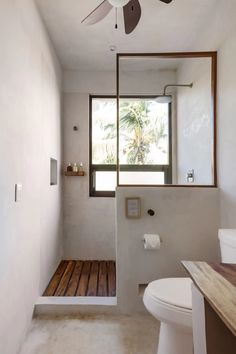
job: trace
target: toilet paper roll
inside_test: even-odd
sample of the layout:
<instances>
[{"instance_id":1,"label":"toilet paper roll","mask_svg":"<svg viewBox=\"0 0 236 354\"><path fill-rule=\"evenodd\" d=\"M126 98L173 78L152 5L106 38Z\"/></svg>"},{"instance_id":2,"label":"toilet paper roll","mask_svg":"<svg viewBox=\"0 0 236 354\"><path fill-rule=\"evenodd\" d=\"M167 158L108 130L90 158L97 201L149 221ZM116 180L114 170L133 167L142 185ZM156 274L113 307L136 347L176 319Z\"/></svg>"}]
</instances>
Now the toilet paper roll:
<instances>
[{"instance_id":1,"label":"toilet paper roll","mask_svg":"<svg viewBox=\"0 0 236 354\"><path fill-rule=\"evenodd\" d=\"M159 235L157 234L145 234L144 237L144 249L149 250L156 250L160 249L161 243L161 239Z\"/></svg>"}]
</instances>

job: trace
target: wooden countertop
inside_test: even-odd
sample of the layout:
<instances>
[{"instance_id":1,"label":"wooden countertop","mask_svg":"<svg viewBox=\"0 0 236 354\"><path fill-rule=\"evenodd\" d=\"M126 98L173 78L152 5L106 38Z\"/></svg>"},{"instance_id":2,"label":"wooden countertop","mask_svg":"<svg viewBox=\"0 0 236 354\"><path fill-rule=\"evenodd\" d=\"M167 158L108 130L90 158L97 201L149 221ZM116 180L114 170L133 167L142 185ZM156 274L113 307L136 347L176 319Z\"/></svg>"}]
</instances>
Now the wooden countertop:
<instances>
[{"instance_id":1,"label":"wooden countertop","mask_svg":"<svg viewBox=\"0 0 236 354\"><path fill-rule=\"evenodd\" d=\"M203 295L206 300L233 334L236 336L236 265L217 263L196 262L188 261L183 261L182 264L188 272L194 283Z\"/></svg>"}]
</instances>

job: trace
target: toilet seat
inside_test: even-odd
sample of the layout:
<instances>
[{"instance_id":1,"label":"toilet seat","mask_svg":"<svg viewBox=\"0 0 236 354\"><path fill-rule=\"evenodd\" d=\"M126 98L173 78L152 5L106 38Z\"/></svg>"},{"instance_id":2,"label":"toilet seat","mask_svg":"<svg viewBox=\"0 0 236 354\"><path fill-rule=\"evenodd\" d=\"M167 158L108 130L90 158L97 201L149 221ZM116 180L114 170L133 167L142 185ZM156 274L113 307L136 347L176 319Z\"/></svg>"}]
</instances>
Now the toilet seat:
<instances>
[{"instance_id":1,"label":"toilet seat","mask_svg":"<svg viewBox=\"0 0 236 354\"><path fill-rule=\"evenodd\" d=\"M167 304L186 309L192 309L192 301L191 286L192 282L190 278L164 278L166 279L161 279L151 282L148 286L148 291L151 296L158 301L163 302Z\"/></svg>"},{"instance_id":2,"label":"toilet seat","mask_svg":"<svg viewBox=\"0 0 236 354\"><path fill-rule=\"evenodd\" d=\"M180 327L188 332L192 332L192 303L191 286L192 282L190 278L168 278L154 281L149 284L145 291L143 300L146 307L152 315L160 321L173 324Z\"/></svg>"}]
</instances>

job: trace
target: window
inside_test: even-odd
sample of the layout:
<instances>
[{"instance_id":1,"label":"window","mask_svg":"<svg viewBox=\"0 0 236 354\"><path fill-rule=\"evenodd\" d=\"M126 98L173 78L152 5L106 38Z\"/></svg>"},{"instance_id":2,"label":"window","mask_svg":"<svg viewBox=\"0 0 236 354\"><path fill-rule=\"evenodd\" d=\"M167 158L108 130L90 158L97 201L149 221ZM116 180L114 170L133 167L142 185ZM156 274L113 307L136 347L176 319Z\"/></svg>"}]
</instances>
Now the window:
<instances>
[{"instance_id":1,"label":"window","mask_svg":"<svg viewBox=\"0 0 236 354\"><path fill-rule=\"evenodd\" d=\"M160 104L155 101L153 97L123 97L120 101L119 142L119 185L151 185L170 184L172 179L171 156L171 104ZM116 112L116 97L90 96L90 196L114 196L117 183L117 135Z\"/></svg>"}]
</instances>

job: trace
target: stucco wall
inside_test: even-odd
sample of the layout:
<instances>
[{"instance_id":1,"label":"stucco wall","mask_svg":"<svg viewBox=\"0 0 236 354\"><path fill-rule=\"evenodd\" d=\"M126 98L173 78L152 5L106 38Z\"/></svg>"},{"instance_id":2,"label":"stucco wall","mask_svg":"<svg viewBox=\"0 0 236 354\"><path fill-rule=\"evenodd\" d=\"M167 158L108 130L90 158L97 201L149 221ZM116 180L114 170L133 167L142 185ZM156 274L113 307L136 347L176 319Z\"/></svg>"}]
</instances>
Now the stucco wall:
<instances>
[{"instance_id":1,"label":"stucco wall","mask_svg":"<svg viewBox=\"0 0 236 354\"><path fill-rule=\"evenodd\" d=\"M220 190L221 219L220 226L223 228L236 228L236 171L236 146L235 131L236 125L235 86L236 70L234 62L236 51L236 24L235 20L236 8L236 2L233 0L226 1L217 3L216 11L212 16L210 26L207 24L203 31L205 36L200 36L193 48L195 50L218 50L218 79L217 102L217 120L218 124L217 135L218 177L219 190Z\"/></svg>"},{"instance_id":2,"label":"stucco wall","mask_svg":"<svg viewBox=\"0 0 236 354\"><path fill-rule=\"evenodd\" d=\"M146 284L156 279L169 277L188 276L181 265L181 260L206 260L219 261L219 248L217 236L219 225L219 194L217 189L199 188L124 188L120 187L117 192L117 286L118 306L123 313L143 312L145 308L139 295L139 284ZM125 215L125 197L141 197L141 218L137 220L127 219ZM144 249L143 238L146 233L159 234L162 240L161 248L157 251ZM146 212L151 208L157 213L152 218Z\"/></svg>"},{"instance_id":3,"label":"stucco wall","mask_svg":"<svg viewBox=\"0 0 236 354\"><path fill-rule=\"evenodd\" d=\"M42 291L59 261L61 253L61 183L59 178L59 186L50 186L50 167L49 162L51 157L56 158L60 167L61 159L60 86L60 67L44 29L34 4L32 0L18 0L14 1L2 0L0 4L0 40L1 44L0 69L0 144L1 167L0 188L0 223L1 227L0 240L0 353L13 354L17 352L27 330L32 316L35 301ZM17 182L23 185L21 203L14 203L14 187Z\"/></svg>"},{"instance_id":4,"label":"stucco wall","mask_svg":"<svg viewBox=\"0 0 236 354\"><path fill-rule=\"evenodd\" d=\"M113 72L81 72L65 71L63 77L63 152L64 168L70 162L83 162L86 173L86 177L74 178L64 177L63 207L64 205L64 257L68 259L115 259L116 255L115 248L115 198L93 198L89 197L89 177L88 173L89 159L89 94L111 94L115 93L115 76ZM73 125L78 125L78 132L73 131Z\"/></svg>"},{"instance_id":5,"label":"stucco wall","mask_svg":"<svg viewBox=\"0 0 236 354\"><path fill-rule=\"evenodd\" d=\"M212 113L211 88L211 58L195 58L193 59L185 59L177 72L178 84L188 84L193 83L193 88L178 88L177 95L177 168L178 184L188 184L186 176L189 170L194 170L194 184L203 185L209 185L214 184L213 148L214 142L213 134L214 130L214 118Z\"/></svg>"},{"instance_id":6,"label":"stucco wall","mask_svg":"<svg viewBox=\"0 0 236 354\"><path fill-rule=\"evenodd\" d=\"M64 165L70 162L78 162L83 161L86 172L86 177L64 177L64 239L64 257L68 259L115 259L115 198L97 198L89 197L88 152L89 121L88 117L89 113L89 95L77 93L64 93L63 103L64 109L63 115L64 117L63 127L64 141ZM77 132L73 131L73 125L78 125L79 129Z\"/></svg>"},{"instance_id":7,"label":"stucco wall","mask_svg":"<svg viewBox=\"0 0 236 354\"><path fill-rule=\"evenodd\" d=\"M104 95L116 95L116 89L115 80L116 76L115 72L91 72L65 71L63 82L63 116L64 168L70 162L83 162L87 173L86 177L74 178L64 177L64 256L69 259L73 258L78 259L116 259L115 236L115 223L116 217L115 202L115 198L103 198L89 197L89 178L88 174L89 156L89 94ZM122 94L153 94L162 93L163 87L166 82L174 82L175 78L175 72L167 70L159 72L126 72L122 74ZM73 131L73 125L78 125L78 132Z\"/></svg>"},{"instance_id":8,"label":"stucco wall","mask_svg":"<svg viewBox=\"0 0 236 354\"><path fill-rule=\"evenodd\" d=\"M220 191L221 189L221 228L236 228L236 148L236 141L235 137L236 127L236 107L235 102L236 88L235 84L236 76L236 69L234 64L234 60L236 53L236 30L235 34L230 37L219 50L218 61L218 144L219 179Z\"/></svg>"}]
</instances>

